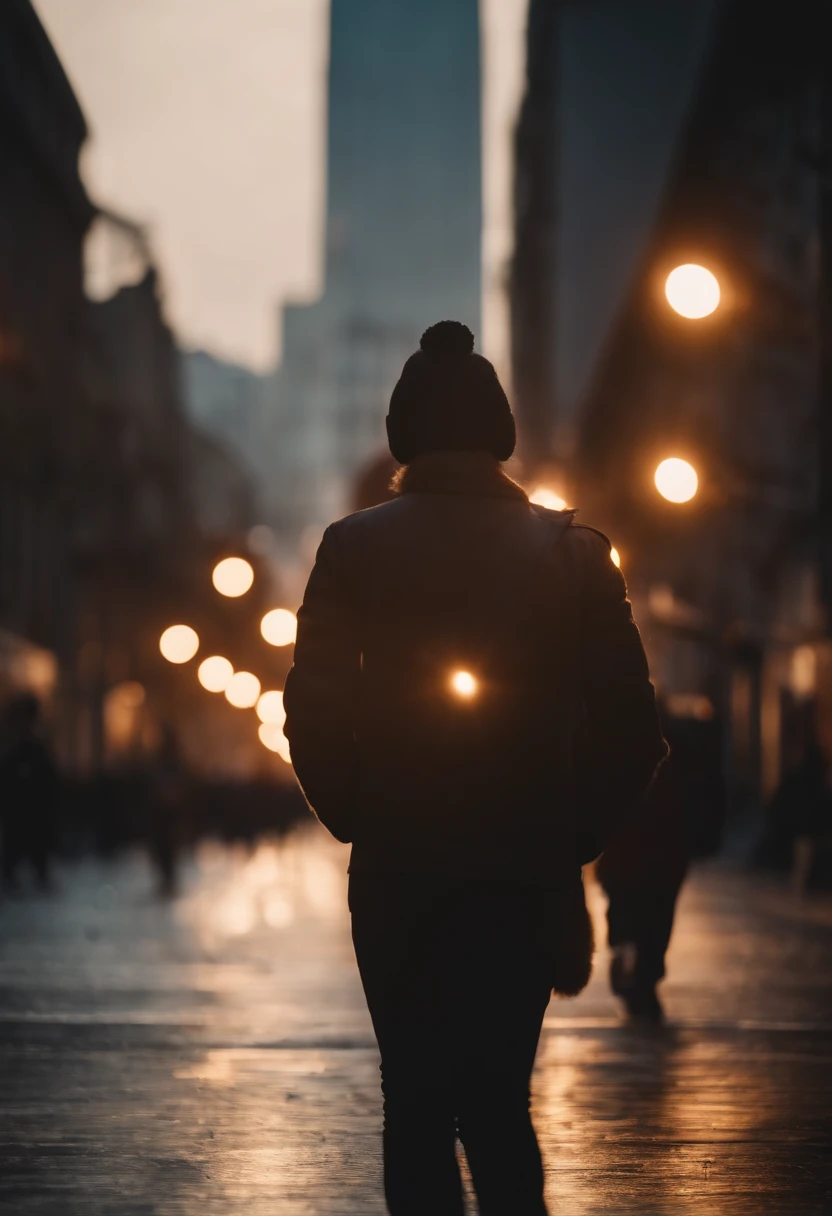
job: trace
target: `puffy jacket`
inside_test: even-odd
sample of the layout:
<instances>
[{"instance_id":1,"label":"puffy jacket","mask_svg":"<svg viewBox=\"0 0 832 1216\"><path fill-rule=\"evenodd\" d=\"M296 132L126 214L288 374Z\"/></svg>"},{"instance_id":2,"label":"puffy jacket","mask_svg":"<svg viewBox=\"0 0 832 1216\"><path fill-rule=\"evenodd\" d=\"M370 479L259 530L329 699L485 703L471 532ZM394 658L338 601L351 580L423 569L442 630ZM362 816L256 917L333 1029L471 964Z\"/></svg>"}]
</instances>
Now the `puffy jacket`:
<instances>
[{"instance_id":1,"label":"puffy jacket","mask_svg":"<svg viewBox=\"0 0 832 1216\"><path fill-rule=\"evenodd\" d=\"M643 649L620 572L612 562L607 538L573 522L572 514L539 509L484 453L420 456L406 472L398 499L339 520L325 532L299 614L295 660L285 688L286 730L298 779L314 812L339 840L352 842L351 870L511 877L547 883L556 867L589 859L645 790L665 752Z\"/></svg>"}]
</instances>

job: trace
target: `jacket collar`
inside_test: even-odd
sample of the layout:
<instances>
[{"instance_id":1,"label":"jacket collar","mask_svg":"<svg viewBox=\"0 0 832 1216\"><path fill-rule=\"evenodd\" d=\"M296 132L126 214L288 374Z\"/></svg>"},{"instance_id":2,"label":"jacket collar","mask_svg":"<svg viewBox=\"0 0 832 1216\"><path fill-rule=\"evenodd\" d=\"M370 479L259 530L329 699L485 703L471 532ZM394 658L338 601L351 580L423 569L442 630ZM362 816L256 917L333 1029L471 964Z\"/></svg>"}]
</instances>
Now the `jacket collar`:
<instances>
[{"instance_id":1,"label":"jacket collar","mask_svg":"<svg viewBox=\"0 0 832 1216\"><path fill-rule=\"evenodd\" d=\"M465 452L440 451L421 454L394 475L391 487L396 493L433 493L505 498L529 502L525 491L505 473L500 463L487 452Z\"/></svg>"}]
</instances>

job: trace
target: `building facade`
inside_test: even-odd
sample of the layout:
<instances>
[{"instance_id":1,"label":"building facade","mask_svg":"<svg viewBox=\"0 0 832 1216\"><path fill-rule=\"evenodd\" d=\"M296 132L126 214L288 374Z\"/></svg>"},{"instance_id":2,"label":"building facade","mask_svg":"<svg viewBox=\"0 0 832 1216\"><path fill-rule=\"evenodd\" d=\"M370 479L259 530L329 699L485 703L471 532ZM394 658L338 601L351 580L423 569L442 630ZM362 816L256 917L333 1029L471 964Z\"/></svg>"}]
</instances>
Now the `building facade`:
<instances>
[{"instance_id":1,"label":"building facade","mask_svg":"<svg viewBox=\"0 0 832 1216\"><path fill-rule=\"evenodd\" d=\"M822 72L814 48L820 41L816 5L797 3L787 14L742 0L726 0L714 10L708 51L677 143L658 211L580 412L576 477L582 508L610 533L622 558L649 642L654 674L664 696L714 714L723 724L730 802L735 819L758 817L760 806L818 735L831 751L828 633L819 588L819 338L818 319L819 181ZM686 262L705 266L722 287L719 308L698 321L676 314L663 293L667 273ZM666 503L654 489L653 471L667 456L688 460L699 473L699 493L687 504Z\"/></svg>"},{"instance_id":2,"label":"building facade","mask_svg":"<svg viewBox=\"0 0 832 1216\"><path fill-rule=\"evenodd\" d=\"M221 637L236 627L210 588L212 562L239 544L256 521L250 482L232 456L190 426L183 410L177 351L165 317L159 281L142 229L93 206L78 174L78 156L87 134L84 119L54 51L28 0L10 0L0 10L0 404L0 706L24 690L42 698L61 762L70 773L95 774L112 757L107 722L131 723L130 744L144 745L138 726L188 720L201 691L195 679L177 682L158 653L159 634L171 621L194 618L205 636ZM255 619L247 622L254 646L260 640ZM85 257L96 247L103 258Z\"/></svg>"},{"instance_id":3,"label":"building facade","mask_svg":"<svg viewBox=\"0 0 832 1216\"><path fill-rule=\"evenodd\" d=\"M0 568L0 627L3 631L0 695L8 695L23 683L46 697L58 693L58 667L72 654L76 588L73 576L72 531L67 518L75 506L75 485L66 470L65 453L74 449L75 420L84 393L79 352L83 344L85 313L82 268L83 239L95 212L78 177L77 158L87 132L84 119L58 60L28 0L9 0L0 13L0 222L0 528L3 559Z\"/></svg>"}]
</instances>

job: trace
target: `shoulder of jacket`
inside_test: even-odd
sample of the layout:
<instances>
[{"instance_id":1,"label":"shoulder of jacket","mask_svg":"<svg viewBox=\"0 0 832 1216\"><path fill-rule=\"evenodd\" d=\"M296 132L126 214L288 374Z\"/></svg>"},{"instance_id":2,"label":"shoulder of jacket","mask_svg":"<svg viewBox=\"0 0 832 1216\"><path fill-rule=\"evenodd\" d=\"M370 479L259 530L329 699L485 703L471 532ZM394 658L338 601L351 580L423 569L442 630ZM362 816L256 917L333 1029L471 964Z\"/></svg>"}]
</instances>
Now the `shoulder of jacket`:
<instances>
[{"instance_id":1,"label":"shoulder of jacket","mask_svg":"<svg viewBox=\"0 0 832 1216\"><path fill-rule=\"evenodd\" d=\"M326 545L328 550L339 552L352 552L356 545L361 546L366 538L374 536L378 528L386 526L381 522L387 520L390 514L402 506L399 498L347 515L333 522L325 529L321 543Z\"/></svg>"},{"instance_id":2,"label":"shoulder of jacket","mask_svg":"<svg viewBox=\"0 0 832 1216\"><path fill-rule=\"evenodd\" d=\"M603 541L607 548L611 550L612 546L610 539L601 531L589 525L573 523L569 532L583 540L588 540L591 538L585 535L587 533L599 538Z\"/></svg>"},{"instance_id":3,"label":"shoulder of jacket","mask_svg":"<svg viewBox=\"0 0 832 1216\"><path fill-rule=\"evenodd\" d=\"M369 525L380 519L385 518L391 513L391 509L400 509L402 501L400 496L381 503L349 514L335 521L328 526L327 531L334 531L340 535Z\"/></svg>"}]
</instances>

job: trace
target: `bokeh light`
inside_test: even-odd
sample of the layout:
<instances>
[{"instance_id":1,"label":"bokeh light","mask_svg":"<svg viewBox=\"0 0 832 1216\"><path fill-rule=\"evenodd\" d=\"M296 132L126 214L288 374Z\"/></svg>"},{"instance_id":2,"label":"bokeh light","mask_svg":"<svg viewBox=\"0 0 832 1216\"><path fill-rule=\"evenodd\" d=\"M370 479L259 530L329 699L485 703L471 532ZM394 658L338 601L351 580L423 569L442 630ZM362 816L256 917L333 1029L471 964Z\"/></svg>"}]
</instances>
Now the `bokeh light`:
<instances>
[{"instance_id":1,"label":"bokeh light","mask_svg":"<svg viewBox=\"0 0 832 1216\"><path fill-rule=\"evenodd\" d=\"M665 295L672 308L679 314L688 319L700 319L713 313L719 305L721 294L719 284L715 276L704 267L694 264L685 264L677 267L668 275L665 286Z\"/></svg>"},{"instance_id":2,"label":"bokeh light","mask_svg":"<svg viewBox=\"0 0 832 1216\"><path fill-rule=\"evenodd\" d=\"M566 500L553 490L545 486L539 485L535 489L529 496L530 502L548 509L558 511L566 509Z\"/></svg>"},{"instance_id":3,"label":"bokeh light","mask_svg":"<svg viewBox=\"0 0 832 1216\"><path fill-rule=\"evenodd\" d=\"M159 648L162 655L167 661L176 664L184 664L194 657L199 647L199 637L195 630L185 624L178 624L166 628L159 639Z\"/></svg>"},{"instance_id":4,"label":"bokeh light","mask_svg":"<svg viewBox=\"0 0 832 1216\"><path fill-rule=\"evenodd\" d=\"M288 741L281 726L273 723L262 722L259 727L258 734L261 742L265 747L279 755L287 764L291 764L291 755Z\"/></svg>"},{"instance_id":5,"label":"bokeh light","mask_svg":"<svg viewBox=\"0 0 832 1216\"><path fill-rule=\"evenodd\" d=\"M790 680L791 690L797 699L802 700L810 698L816 692L817 678L817 655L814 645L804 644L797 647L792 653L790 668Z\"/></svg>"},{"instance_id":6,"label":"bokeh light","mask_svg":"<svg viewBox=\"0 0 832 1216\"><path fill-rule=\"evenodd\" d=\"M198 678L202 686L208 691L215 693L220 693L225 691L233 675L233 667L229 660L222 656L214 655L203 660L198 669Z\"/></svg>"},{"instance_id":7,"label":"bokeh light","mask_svg":"<svg viewBox=\"0 0 832 1216\"><path fill-rule=\"evenodd\" d=\"M238 597L246 593L252 585L254 580L254 572L250 563L244 559L237 557L229 557L219 562L214 568L212 575L213 585L222 595L233 598Z\"/></svg>"},{"instance_id":8,"label":"bokeh light","mask_svg":"<svg viewBox=\"0 0 832 1216\"><path fill-rule=\"evenodd\" d=\"M225 695L230 704L238 708L251 708L256 704L260 695L261 684L258 678L250 672L242 671L234 673L225 690Z\"/></svg>"},{"instance_id":9,"label":"bokeh light","mask_svg":"<svg viewBox=\"0 0 832 1216\"><path fill-rule=\"evenodd\" d=\"M286 713L283 702L283 692L278 690L269 690L261 694L256 706L256 711L261 722L283 727L286 717Z\"/></svg>"},{"instance_id":10,"label":"bokeh light","mask_svg":"<svg viewBox=\"0 0 832 1216\"><path fill-rule=\"evenodd\" d=\"M610 550L610 557L614 565L619 569L621 565L621 560L620 555L618 550L613 546Z\"/></svg>"},{"instance_id":11,"label":"bokeh light","mask_svg":"<svg viewBox=\"0 0 832 1216\"><path fill-rule=\"evenodd\" d=\"M674 503L684 503L689 501L696 495L698 488L698 476L696 471L690 463L680 458L669 458L662 461L658 466L655 472L654 479L657 490L667 500Z\"/></svg>"},{"instance_id":12,"label":"bokeh light","mask_svg":"<svg viewBox=\"0 0 832 1216\"><path fill-rule=\"evenodd\" d=\"M474 676L470 672L463 670L454 672L451 678L451 687L458 696L465 698L470 698L477 692L477 682Z\"/></svg>"},{"instance_id":13,"label":"bokeh light","mask_svg":"<svg viewBox=\"0 0 832 1216\"><path fill-rule=\"evenodd\" d=\"M264 616L261 622L261 632L264 639L273 646L280 647L295 643L297 631L297 619L295 613L281 607L270 611Z\"/></svg>"}]
</instances>

